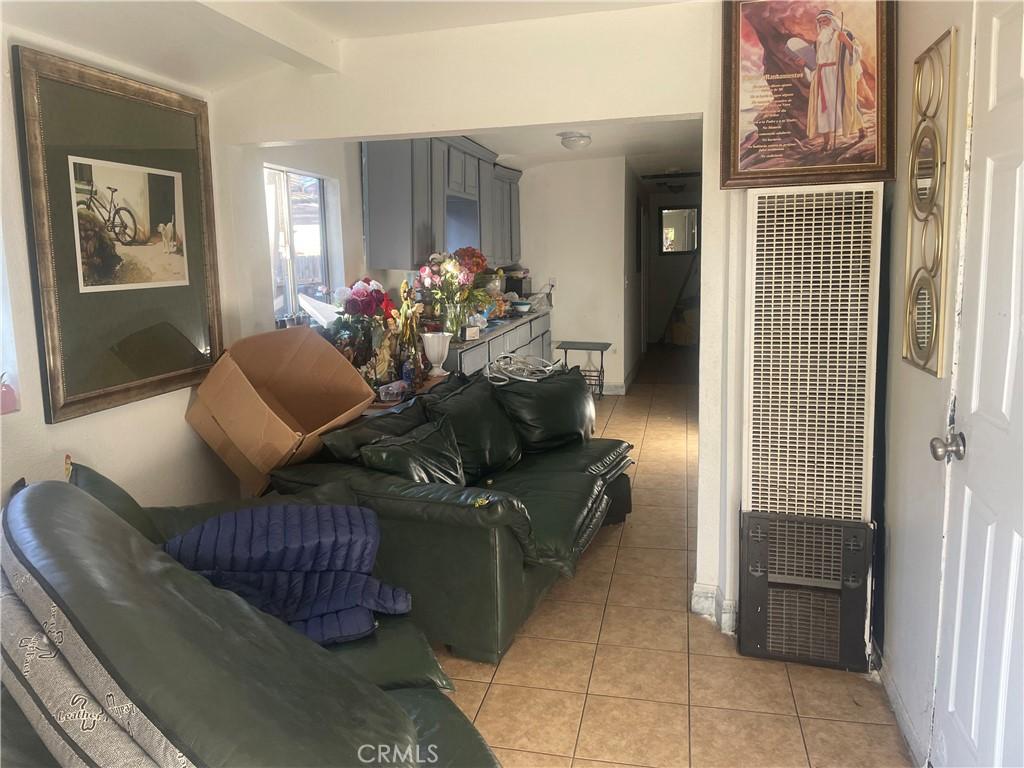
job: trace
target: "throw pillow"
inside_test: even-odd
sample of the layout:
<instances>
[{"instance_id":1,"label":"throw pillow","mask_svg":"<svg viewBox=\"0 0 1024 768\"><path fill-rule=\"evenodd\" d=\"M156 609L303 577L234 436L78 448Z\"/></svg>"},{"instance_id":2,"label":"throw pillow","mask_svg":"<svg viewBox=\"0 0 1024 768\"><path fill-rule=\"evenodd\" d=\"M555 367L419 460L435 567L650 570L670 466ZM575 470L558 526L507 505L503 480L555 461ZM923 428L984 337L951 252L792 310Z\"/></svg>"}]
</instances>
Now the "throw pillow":
<instances>
[{"instance_id":1,"label":"throw pillow","mask_svg":"<svg viewBox=\"0 0 1024 768\"><path fill-rule=\"evenodd\" d=\"M415 398L377 415L365 417L354 423L321 435L321 441L337 461L350 462L359 460L362 447L385 436L395 436L402 435L427 422L426 410L421 398Z\"/></svg>"},{"instance_id":2,"label":"throw pillow","mask_svg":"<svg viewBox=\"0 0 1024 768\"><path fill-rule=\"evenodd\" d=\"M403 477L414 482L441 483L464 486L465 480L462 461L454 432L446 418L436 423L428 423L414 429L402 436L382 438L360 449L360 456L365 467Z\"/></svg>"},{"instance_id":3,"label":"throw pillow","mask_svg":"<svg viewBox=\"0 0 1024 768\"><path fill-rule=\"evenodd\" d=\"M527 452L541 452L576 441L590 439L596 419L594 402L586 381L576 366L572 370L555 372L535 382L516 381L494 388L497 398L511 419Z\"/></svg>"},{"instance_id":4,"label":"throw pillow","mask_svg":"<svg viewBox=\"0 0 1024 768\"><path fill-rule=\"evenodd\" d=\"M522 455L522 451L516 430L494 395L494 387L483 377L473 379L463 387L445 398L427 403L428 416L435 421L447 417L453 429L461 456L467 484L471 485L484 476L507 469L519 461Z\"/></svg>"}]
</instances>

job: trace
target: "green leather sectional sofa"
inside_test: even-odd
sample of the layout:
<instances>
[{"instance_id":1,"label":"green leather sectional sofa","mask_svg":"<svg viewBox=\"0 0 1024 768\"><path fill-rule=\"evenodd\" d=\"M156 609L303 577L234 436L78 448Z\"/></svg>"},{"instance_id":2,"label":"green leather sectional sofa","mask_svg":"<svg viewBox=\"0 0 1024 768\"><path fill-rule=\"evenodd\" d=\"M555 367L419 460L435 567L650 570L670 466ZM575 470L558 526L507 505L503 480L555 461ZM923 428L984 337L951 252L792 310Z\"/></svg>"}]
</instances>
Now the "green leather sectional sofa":
<instances>
[{"instance_id":1,"label":"green leather sectional sofa","mask_svg":"<svg viewBox=\"0 0 1024 768\"><path fill-rule=\"evenodd\" d=\"M572 576L577 561L605 520L621 521L630 510L629 443L618 440L592 438L595 405L580 374L575 370L535 383L516 383L496 388L480 375L467 380L454 376L431 392L380 415L365 417L323 437L326 448L313 462L281 468L272 474L273 487L281 493L319 492L340 503L355 503L377 511L382 535L374 574L384 581L408 589L413 596L412 618L433 643L448 645L455 655L491 663L499 660L546 590L561 576ZM452 423L464 467L465 485L414 481L366 466L365 447L408 435L441 418Z\"/></svg>"},{"instance_id":2,"label":"green leather sectional sofa","mask_svg":"<svg viewBox=\"0 0 1024 768\"><path fill-rule=\"evenodd\" d=\"M75 467L71 483L47 482L28 486L12 499L3 518L3 644L2 757L4 766L94 765L258 768L423 765L480 768L499 764L470 722L439 689L451 686L419 630L406 618L383 618L375 636L326 649L171 559L159 549L161 542L208 518L250 501L177 508L143 508L115 485L84 468Z\"/></svg>"}]
</instances>

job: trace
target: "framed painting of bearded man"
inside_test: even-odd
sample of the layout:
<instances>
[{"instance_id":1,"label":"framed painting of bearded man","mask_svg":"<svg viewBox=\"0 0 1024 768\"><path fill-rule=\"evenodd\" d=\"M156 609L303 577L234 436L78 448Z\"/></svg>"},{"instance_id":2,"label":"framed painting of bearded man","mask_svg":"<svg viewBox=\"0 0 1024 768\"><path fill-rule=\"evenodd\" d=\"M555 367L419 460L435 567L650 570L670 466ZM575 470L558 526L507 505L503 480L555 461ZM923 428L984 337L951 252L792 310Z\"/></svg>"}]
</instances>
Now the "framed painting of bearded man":
<instances>
[{"instance_id":1,"label":"framed painting of bearded man","mask_svg":"<svg viewBox=\"0 0 1024 768\"><path fill-rule=\"evenodd\" d=\"M721 186L725 188L894 179L895 175L894 97L895 41L895 3L864 0L742 0L724 3L722 162Z\"/></svg>"}]
</instances>

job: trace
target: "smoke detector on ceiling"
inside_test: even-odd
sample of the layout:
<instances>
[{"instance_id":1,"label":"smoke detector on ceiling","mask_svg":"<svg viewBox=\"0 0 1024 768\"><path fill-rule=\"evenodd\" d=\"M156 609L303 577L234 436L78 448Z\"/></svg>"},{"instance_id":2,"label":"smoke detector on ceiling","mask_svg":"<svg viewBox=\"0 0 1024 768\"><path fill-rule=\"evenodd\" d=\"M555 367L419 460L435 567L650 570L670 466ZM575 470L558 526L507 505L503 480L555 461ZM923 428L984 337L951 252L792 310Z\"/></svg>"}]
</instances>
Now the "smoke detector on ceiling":
<instances>
[{"instance_id":1,"label":"smoke detector on ceiling","mask_svg":"<svg viewBox=\"0 0 1024 768\"><path fill-rule=\"evenodd\" d=\"M591 144L592 139L590 134L576 131L564 131L557 134L560 137L562 146L568 150L579 150L587 147Z\"/></svg>"}]
</instances>

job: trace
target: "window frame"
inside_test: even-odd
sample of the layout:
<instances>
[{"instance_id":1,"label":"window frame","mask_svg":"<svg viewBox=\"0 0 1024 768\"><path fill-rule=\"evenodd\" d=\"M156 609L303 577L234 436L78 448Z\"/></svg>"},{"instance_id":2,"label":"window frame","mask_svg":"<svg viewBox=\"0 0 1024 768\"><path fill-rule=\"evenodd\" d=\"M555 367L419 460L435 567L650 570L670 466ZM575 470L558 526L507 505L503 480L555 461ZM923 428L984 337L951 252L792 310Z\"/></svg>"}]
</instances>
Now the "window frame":
<instances>
[{"instance_id":1,"label":"window frame","mask_svg":"<svg viewBox=\"0 0 1024 768\"><path fill-rule=\"evenodd\" d=\"M289 296L288 302L291 306L291 311L286 313L283 317L293 316L303 311L298 298L299 294L295 273L295 254L294 227L292 221L292 200L289 181L289 174L317 180L319 206L322 283L328 292L332 291L328 240L327 236L326 189L325 179L322 175L270 162L263 162L262 166L264 173L264 197L266 197L266 170L284 174L284 203L288 236L289 261L286 279L287 284L285 288ZM271 244L271 267L273 280L273 261L275 253ZM272 295L275 287L272 283ZM279 319L275 311L274 318Z\"/></svg>"}]
</instances>

